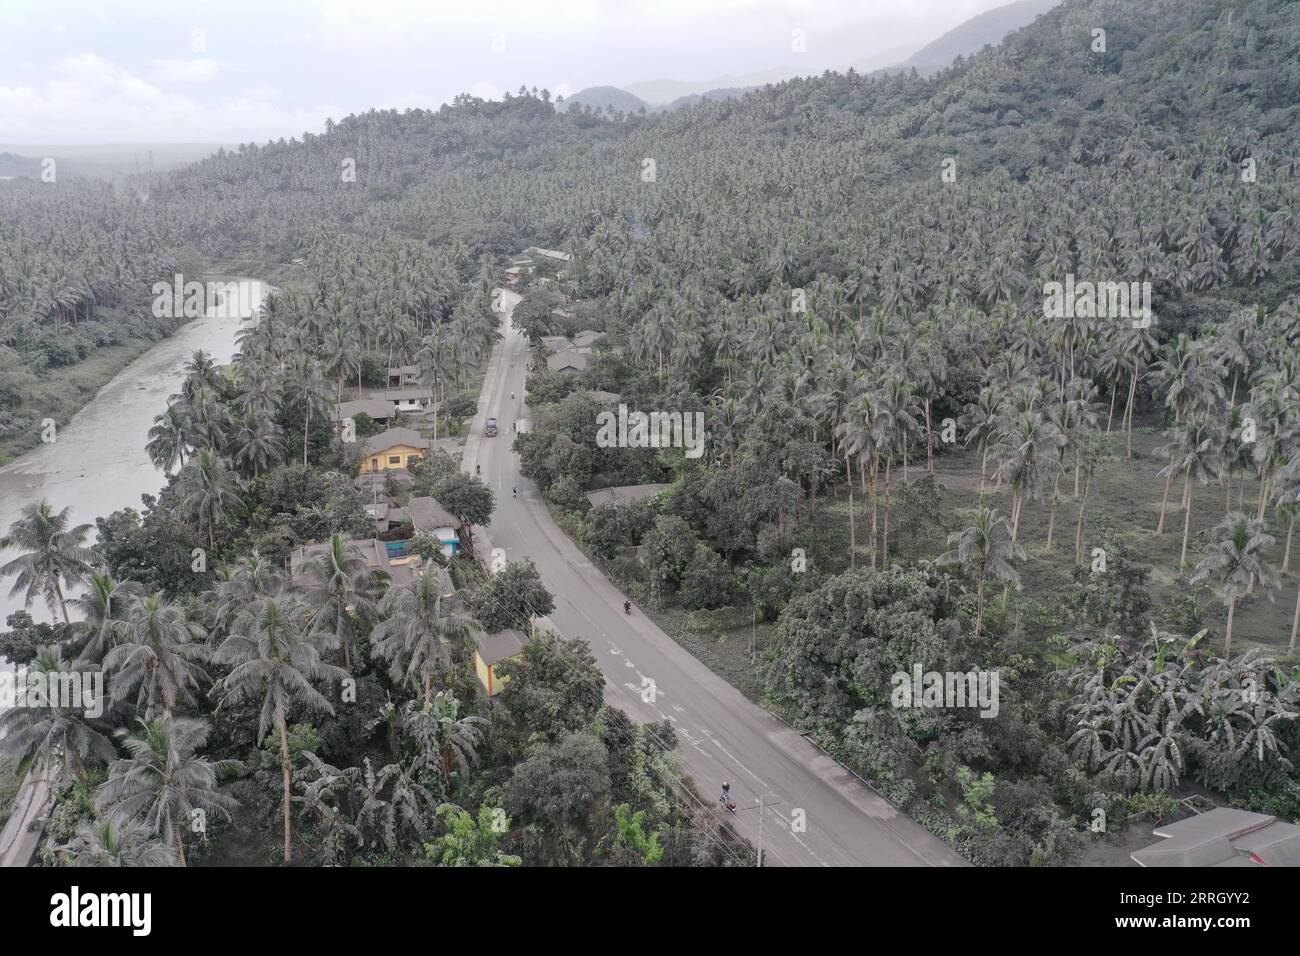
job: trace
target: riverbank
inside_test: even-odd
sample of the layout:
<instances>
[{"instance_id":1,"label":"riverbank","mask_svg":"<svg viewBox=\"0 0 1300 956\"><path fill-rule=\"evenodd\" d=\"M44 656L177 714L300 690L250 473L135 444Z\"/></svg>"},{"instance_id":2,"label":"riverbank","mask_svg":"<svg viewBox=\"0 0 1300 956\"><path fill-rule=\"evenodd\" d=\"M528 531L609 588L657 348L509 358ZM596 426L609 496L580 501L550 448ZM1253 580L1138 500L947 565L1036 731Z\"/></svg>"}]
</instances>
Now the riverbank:
<instances>
[{"instance_id":1,"label":"riverbank","mask_svg":"<svg viewBox=\"0 0 1300 956\"><path fill-rule=\"evenodd\" d=\"M180 388L184 365L196 350L202 350L220 365L229 362L237 349L236 336L245 321L212 313L180 325L175 333L158 342L116 371L57 431L57 442L37 444L24 454L0 468L0 530L7 530L28 503L45 498L57 511L69 506L73 523L92 522L123 507L139 508L141 494L156 494L166 481L144 449L154 417L165 409L168 398ZM9 598L7 585L0 588L0 621L23 605L20 598ZM49 620L49 610L38 602L29 609L37 620ZM275 286L262 282L264 292L271 292Z\"/></svg>"},{"instance_id":2,"label":"riverbank","mask_svg":"<svg viewBox=\"0 0 1300 956\"><path fill-rule=\"evenodd\" d=\"M74 415L94 399L98 392L126 367L159 343L142 339L118 346L108 346L97 349L86 359L74 365L52 370L39 377L34 392L23 397L23 409L41 409L41 416L33 418L33 426L0 436L0 466L8 464L24 453L41 444L41 419L53 418L59 428L68 423Z\"/></svg>"}]
</instances>

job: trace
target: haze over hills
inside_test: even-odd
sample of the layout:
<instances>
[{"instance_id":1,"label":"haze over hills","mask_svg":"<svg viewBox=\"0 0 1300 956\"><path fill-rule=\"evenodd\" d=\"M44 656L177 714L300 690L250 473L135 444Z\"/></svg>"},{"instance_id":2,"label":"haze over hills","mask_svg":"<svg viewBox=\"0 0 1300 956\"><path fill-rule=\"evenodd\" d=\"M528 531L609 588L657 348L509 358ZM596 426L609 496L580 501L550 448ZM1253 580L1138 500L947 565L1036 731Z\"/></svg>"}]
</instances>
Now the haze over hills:
<instances>
[{"instance_id":1,"label":"haze over hills","mask_svg":"<svg viewBox=\"0 0 1300 956\"><path fill-rule=\"evenodd\" d=\"M968 20L929 43L898 64L888 67L889 71L903 71L915 68L924 75L930 75L948 66L959 56L970 56L986 46L999 44L1011 33L1031 23L1040 15L1060 4L1063 0L1017 0L1012 3L987 11Z\"/></svg>"},{"instance_id":2,"label":"haze over hills","mask_svg":"<svg viewBox=\"0 0 1300 956\"><path fill-rule=\"evenodd\" d=\"M865 58L857 57L846 64L842 59L829 64L825 55L818 62L796 57L785 66L739 76L729 75L698 81L663 79L626 84L622 87L602 86L583 89L565 100L565 108L575 102L602 109L608 106L624 112L672 110L704 100L729 99L759 87L821 72L813 63L823 63L822 68L840 71L851 68L860 73L893 73L916 69L924 75L930 75L948 66L959 56L967 57L990 45L998 45L1011 33L1033 22L1036 17L1058 5L1062 0L1018 0L973 17L905 56L906 50L892 49Z\"/></svg>"},{"instance_id":3,"label":"haze over hills","mask_svg":"<svg viewBox=\"0 0 1300 956\"><path fill-rule=\"evenodd\" d=\"M234 149L236 144L206 143L80 144L76 145L28 144L0 144L0 176L39 176L42 161L47 158L54 158L59 175L104 179L113 179L141 172L163 172L183 167L212 155L223 148Z\"/></svg>"}]
</instances>

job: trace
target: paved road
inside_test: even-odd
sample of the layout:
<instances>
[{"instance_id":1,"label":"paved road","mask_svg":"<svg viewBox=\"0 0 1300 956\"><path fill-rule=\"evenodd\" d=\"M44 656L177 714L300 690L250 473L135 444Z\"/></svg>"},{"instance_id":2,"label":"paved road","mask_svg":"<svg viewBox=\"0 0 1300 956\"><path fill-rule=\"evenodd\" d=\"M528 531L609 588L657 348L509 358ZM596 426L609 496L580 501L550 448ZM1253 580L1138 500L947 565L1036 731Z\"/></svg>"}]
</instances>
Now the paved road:
<instances>
[{"instance_id":1,"label":"paved road","mask_svg":"<svg viewBox=\"0 0 1300 956\"><path fill-rule=\"evenodd\" d=\"M32 827L52 808L53 794L46 773L32 769L15 798L10 817L0 834L0 867L22 867L28 865L43 836L43 825Z\"/></svg>"},{"instance_id":2,"label":"paved road","mask_svg":"<svg viewBox=\"0 0 1300 956\"><path fill-rule=\"evenodd\" d=\"M965 865L948 847L820 752L813 745L716 676L635 609L629 617L622 610L625 597L553 523L533 482L519 477L511 423L530 416L523 407L527 338L510 326L509 316L520 297L506 292L504 338L494 350L475 421L466 444L462 468L472 475L476 464L497 495L497 508L487 533L492 547L503 548L511 561L532 558L557 605L549 621L564 636L586 639L606 678L605 699L640 721L671 720L680 738L683 770L694 779L711 812L721 780L729 780L738 808L734 824L752 843L758 843L760 797L764 801L763 837L767 865ZM481 436L485 418L496 417L501 425L497 439ZM655 682L654 704L643 702L643 680ZM800 833L791 824L801 810L807 827ZM511 498L511 488L518 485L519 499Z\"/></svg>"}]
</instances>

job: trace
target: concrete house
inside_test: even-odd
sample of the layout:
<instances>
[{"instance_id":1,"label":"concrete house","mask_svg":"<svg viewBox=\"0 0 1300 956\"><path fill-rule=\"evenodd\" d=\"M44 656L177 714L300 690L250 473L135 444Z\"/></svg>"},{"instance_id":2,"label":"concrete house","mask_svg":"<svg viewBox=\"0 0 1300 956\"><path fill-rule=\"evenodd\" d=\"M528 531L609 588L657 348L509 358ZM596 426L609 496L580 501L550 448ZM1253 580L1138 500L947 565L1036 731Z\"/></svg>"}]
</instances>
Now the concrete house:
<instances>
[{"instance_id":1,"label":"concrete house","mask_svg":"<svg viewBox=\"0 0 1300 956\"><path fill-rule=\"evenodd\" d=\"M388 388L393 389L400 389L419 385L419 365L403 365L388 368Z\"/></svg>"},{"instance_id":2,"label":"concrete house","mask_svg":"<svg viewBox=\"0 0 1300 956\"><path fill-rule=\"evenodd\" d=\"M411 497L403 511L417 533L430 534L439 540L443 547L443 554L450 559L456 555L460 546L461 521L449 512L434 497Z\"/></svg>"},{"instance_id":3,"label":"concrete house","mask_svg":"<svg viewBox=\"0 0 1300 956\"><path fill-rule=\"evenodd\" d=\"M363 473L379 472L394 469L406 469L426 456L431 443L412 429L397 427L367 438L364 444L364 457L361 467Z\"/></svg>"},{"instance_id":4,"label":"concrete house","mask_svg":"<svg viewBox=\"0 0 1300 956\"><path fill-rule=\"evenodd\" d=\"M393 585L400 585L411 581L420 571L420 556L408 553L399 543L385 542L372 538L349 541L348 546L355 549L365 561L368 570L372 573L382 572L388 575ZM329 552L330 542L321 542L298 547L290 554L289 567L291 576L296 579L312 579L310 567L316 556Z\"/></svg>"},{"instance_id":5,"label":"concrete house","mask_svg":"<svg viewBox=\"0 0 1300 956\"><path fill-rule=\"evenodd\" d=\"M587 355L569 350L555 353L547 358L548 370L559 372L579 372L586 369L588 362Z\"/></svg>"},{"instance_id":6,"label":"concrete house","mask_svg":"<svg viewBox=\"0 0 1300 956\"><path fill-rule=\"evenodd\" d=\"M349 418L354 418L360 414L365 414L377 423L386 424L394 418L396 413L394 402L377 399L363 399L365 400L347 401L335 406L332 417L333 422L340 423Z\"/></svg>"},{"instance_id":7,"label":"concrete house","mask_svg":"<svg viewBox=\"0 0 1300 956\"><path fill-rule=\"evenodd\" d=\"M519 657L528 638L521 632L512 628L487 634L480 633L476 635L477 646L474 653L474 661L476 673L489 696L494 696L502 690L509 679L497 674L496 668L503 661Z\"/></svg>"}]
</instances>

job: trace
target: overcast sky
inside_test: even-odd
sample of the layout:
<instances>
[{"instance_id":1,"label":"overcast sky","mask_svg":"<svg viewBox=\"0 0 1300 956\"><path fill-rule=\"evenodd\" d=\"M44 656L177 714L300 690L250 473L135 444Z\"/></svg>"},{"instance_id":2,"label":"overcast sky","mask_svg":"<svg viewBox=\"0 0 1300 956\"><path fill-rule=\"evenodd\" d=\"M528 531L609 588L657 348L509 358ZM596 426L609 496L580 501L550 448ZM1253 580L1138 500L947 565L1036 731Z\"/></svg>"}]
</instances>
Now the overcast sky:
<instances>
[{"instance_id":1,"label":"overcast sky","mask_svg":"<svg viewBox=\"0 0 1300 956\"><path fill-rule=\"evenodd\" d=\"M1 0L0 5L0 143L249 142L321 131L325 120L373 108L436 107L462 91L494 99L522 84L565 95L589 86L667 79L693 81L779 70L794 74L896 61L962 21L1008 0L208 0L67 0ZM796 31L802 32L805 51L795 52Z\"/></svg>"}]
</instances>

